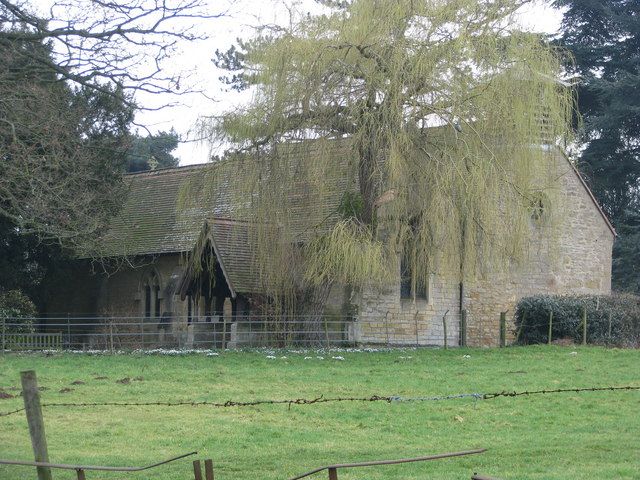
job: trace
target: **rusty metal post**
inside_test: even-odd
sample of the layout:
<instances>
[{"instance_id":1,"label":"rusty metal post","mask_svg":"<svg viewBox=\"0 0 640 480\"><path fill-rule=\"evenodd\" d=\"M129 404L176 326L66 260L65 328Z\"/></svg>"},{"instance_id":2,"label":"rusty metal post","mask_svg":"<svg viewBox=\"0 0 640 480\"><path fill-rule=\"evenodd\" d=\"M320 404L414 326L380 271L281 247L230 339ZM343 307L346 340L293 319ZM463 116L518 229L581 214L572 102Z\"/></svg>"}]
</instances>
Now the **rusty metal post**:
<instances>
[{"instance_id":1,"label":"rusty metal post","mask_svg":"<svg viewBox=\"0 0 640 480\"><path fill-rule=\"evenodd\" d=\"M338 480L337 469L335 468L329 468L328 470L329 480Z\"/></svg>"},{"instance_id":2,"label":"rusty metal post","mask_svg":"<svg viewBox=\"0 0 640 480\"><path fill-rule=\"evenodd\" d=\"M196 480L202 480L202 473L201 464L200 460L195 460L194 462L193 460L194 478Z\"/></svg>"},{"instance_id":3,"label":"rusty metal post","mask_svg":"<svg viewBox=\"0 0 640 480\"><path fill-rule=\"evenodd\" d=\"M34 455L35 462L49 462L42 410L40 402L40 398L35 371L30 370L21 372L21 380L24 404ZM41 467L37 467L38 480L52 480L51 468L47 467Z\"/></svg>"},{"instance_id":4,"label":"rusty metal post","mask_svg":"<svg viewBox=\"0 0 640 480\"><path fill-rule=\"evenodd\" d=\"M85 474L83 469L78 469L76 470L77 476L77 480L86 480Z\"/></svg>"},{"instance_id":5,"label":"rusty metal post","mask_svg":"<svg viewBox=\"0 0 640 480\"><path fill-rule=\"evenodd\" d=\"M213 463L211 459L206 459L204 463L205 463L205 476L206 480L214 480L213 465Z\"/></svg>"}]
</instances>

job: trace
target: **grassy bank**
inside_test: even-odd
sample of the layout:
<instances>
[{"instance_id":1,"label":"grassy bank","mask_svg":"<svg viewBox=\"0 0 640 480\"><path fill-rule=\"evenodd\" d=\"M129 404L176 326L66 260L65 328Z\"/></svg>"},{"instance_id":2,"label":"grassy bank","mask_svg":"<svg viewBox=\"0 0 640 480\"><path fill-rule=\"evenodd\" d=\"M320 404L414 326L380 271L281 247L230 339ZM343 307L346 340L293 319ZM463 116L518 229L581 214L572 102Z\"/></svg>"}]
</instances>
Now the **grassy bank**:
<instances>
[{"instance_id":1,"label":"grassy bank","mask_svg":"<svg viewBox=\"0 0 640 480\"><path fill-rule=\"evenodd\" d=\"M465 479L475 472L506 479L640 478L640 391L563 394L474 401L470 398L432 402L333 403L309 405L272 405L224 408L198 407L49 407L44 412L51 462L114 465L141 465L196 449L200 458L213 458L218 479L284 479L325 463L406 457L483 447L490 450L479 456L433 462L341 472L340 479L424 478ZM640 351L594 348L528 347L497 350L399 350L386 352L224 353L217 355L158 356L6 355L0 358L0 387L15 398L0 399L0 412L21 407L19 371L36 369L44 402L211 401L382 395L431 396L464 393L573 387L640 385ZM0 459L32 459L24 414L0 418ZM188 462L184 461L154 471L131 475L87 473L87 479L192 479ZM0 479L20 479L34 476L29 468L0 466ZM74 472L57 472L55 479L75 478Z\"/></svg>"}]
</instances>

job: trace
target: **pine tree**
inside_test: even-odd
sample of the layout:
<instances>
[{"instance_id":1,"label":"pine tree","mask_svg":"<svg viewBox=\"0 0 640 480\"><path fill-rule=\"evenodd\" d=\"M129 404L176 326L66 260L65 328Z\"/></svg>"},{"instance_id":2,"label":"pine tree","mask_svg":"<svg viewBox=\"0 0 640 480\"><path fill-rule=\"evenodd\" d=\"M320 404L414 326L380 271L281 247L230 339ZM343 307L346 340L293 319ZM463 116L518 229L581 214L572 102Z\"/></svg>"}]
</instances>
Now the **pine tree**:
<instances>
[{"instance_id":1,"label":"pine tree","mask_svg":"<svg viewBox=\"0 0 640 480\"><path fill-rule=\"evenodd\" d=\"M638 291L638 280L631 281L633 271L637 272L640 268L638 256L628 256L633 249L627 248L631 240L625 236L636 227L625 222L637 216L633 212L638 204L638 189L640 178L640 3L636 0L555 0L555 6L565 9L561 35L557 43L571 51L575 60L568 67L568 71L579 78L578 97L579 109L583 119L582 140L585 146L580 156L580 163L598 200L612 219L620 236L614 252L613 283L616 288Z\"/></svg>"}]
</instances>

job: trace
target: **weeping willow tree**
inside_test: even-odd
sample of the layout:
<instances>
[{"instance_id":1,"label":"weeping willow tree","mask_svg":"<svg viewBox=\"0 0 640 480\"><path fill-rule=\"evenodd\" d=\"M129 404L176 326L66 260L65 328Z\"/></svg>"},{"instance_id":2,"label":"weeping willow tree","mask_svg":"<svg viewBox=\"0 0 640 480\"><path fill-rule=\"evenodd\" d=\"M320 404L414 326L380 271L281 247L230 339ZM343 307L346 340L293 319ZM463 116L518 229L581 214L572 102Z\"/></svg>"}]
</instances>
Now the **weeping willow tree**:
<instances>
[{"instance_id":1,"label":"weeping willow tree","mask_svg":"<svg viewBox=\"0 0 640 480\"><path fill-rule=\"evenodd\" d=\"M226 80L233 88L250 92L252 101L206 123L212 138L233 146L203 186L210 189L231 188L234 215L251 221L259 273L267 289L284 299L295 299L295 292L307 292L306 302L318 312L332 284L373 287L398 280L400 259L410 263L413 285L424 283L433 270L462 279L510 264L523 256L531 230L532 211L544 196L546 217L551 218L557 189L548 156L551 144L568 136L573 106L572 94L558 82L561 59L540 37L517 29L513 15L527 2L519 0L321 0L323 15L294 17L288 27L262 28L259 35L224 53L217 52L216 64L231 71Z\"/></svg>"}]
</instances>

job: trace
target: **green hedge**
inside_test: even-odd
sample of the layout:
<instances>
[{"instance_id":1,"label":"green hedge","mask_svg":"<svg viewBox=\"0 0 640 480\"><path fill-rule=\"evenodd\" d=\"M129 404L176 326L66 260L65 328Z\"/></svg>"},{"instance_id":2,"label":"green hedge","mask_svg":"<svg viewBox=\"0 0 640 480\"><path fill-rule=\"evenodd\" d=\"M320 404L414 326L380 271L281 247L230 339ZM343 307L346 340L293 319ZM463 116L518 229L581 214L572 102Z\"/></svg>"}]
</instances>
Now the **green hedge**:
<instances>
[{"instance_id":1,"label":"green hedge","mask_svg":"<svg viewBox=\"0 0 640 480\"><path fill-rule=\"evenodd\" d=\"M636 348L640 347L640 297L626 294L616 294L608 296L582 295L576 296L539 295L522 298L516 307L515 324L518 344L548 343L549 314L553 311L552 340L570 339L577 343L582 343L583 328L582 323L583 311L586 307L587 321L587 343ZM611 333L608 332L611 325Z\"/></svg>"}]
</instances>

